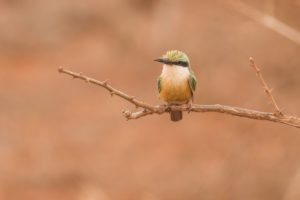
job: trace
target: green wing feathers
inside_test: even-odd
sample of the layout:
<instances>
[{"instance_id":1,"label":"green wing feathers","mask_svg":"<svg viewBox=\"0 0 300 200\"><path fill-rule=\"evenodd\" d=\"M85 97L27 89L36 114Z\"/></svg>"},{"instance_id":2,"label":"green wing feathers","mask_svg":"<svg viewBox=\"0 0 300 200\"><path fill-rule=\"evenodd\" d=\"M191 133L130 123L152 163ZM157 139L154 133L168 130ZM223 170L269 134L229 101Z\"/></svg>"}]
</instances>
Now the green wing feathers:
<instances>
[{"instance_id":1,"label":"green wing feathers","mask_svg":"<svg viewBox=\"0 0 300 200\"><path fill-rule=\"evenodd\" d=\"M159 93L161 90L161 79L160 75L157 79L157 86Z\"/></svg>"},{"instance_id":2,"label":"green wing feathers","mask_svg":"<svg viewBox=\"0 0 300 200\"><path fill-rule=\"evenodd\" d=\"M196 89L197 81L195 76L193 72L194 71L190 71L189 81L189 85L193 93Z\"/></svg>"}]
</instances>

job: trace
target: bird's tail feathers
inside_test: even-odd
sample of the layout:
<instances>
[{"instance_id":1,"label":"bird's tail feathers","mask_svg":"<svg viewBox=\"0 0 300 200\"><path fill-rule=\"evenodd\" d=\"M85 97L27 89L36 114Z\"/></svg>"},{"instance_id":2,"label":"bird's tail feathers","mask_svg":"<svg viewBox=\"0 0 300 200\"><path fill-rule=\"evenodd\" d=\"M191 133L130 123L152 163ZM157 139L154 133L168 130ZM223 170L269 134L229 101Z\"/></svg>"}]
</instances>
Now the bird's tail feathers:
<instances>
[{"instance_id":1,"label":"bird's tail feathers","mask_svg":"<svg viewBox=\"0 0 300 200\"><path fill-rule=\"evenodd\" d=\"M171 111L170 114L171 120L175 122L175 121L179 121L182 120L182 111Z\"/></svg>"}]
</instances>

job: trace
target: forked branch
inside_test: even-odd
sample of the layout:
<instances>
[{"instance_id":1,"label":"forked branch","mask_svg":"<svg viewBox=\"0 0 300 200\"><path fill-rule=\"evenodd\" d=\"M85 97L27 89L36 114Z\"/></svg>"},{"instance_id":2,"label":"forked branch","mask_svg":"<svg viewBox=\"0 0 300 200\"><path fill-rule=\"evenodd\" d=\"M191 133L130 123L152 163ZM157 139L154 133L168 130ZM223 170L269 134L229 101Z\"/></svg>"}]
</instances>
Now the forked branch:
<instances>
[{"instance_id":1,"label":"forked branch","mask_svg":"<svg viewBox=\"0 0 300 200\"><path fill-rule=\"evenodd\" d=\"M300 118L293 116L289 116L284 114L280 111L270 90L267 86L261 74L260 69L256 65L253 59L254 58L250 58L250 65L254 68L261 83L265 91L270 99L272 104L274 108L274 113L268 112L264 112L242 108L222 105L217 104L213 105L205 105L193 104L190 111L195 112L215 112L228 114L236 116L254 119L259 120L265 120L284 124L295 127L300 128ZM128 110L123 110L123 113L127 120L133 119L137 119L148 115L155 114L161 114L175 110L188 111L189 108L185 105L167 107L166 105L152 105L139 100L134 97L127 94L114 88L105 81L99 81L84 75L81 73L77 73L64 69L61 66L58 70L59 72L67 74L75 78L81 79L85 81L102 87L109 91L111 95L116 95L124 99L133 104L138 108L142 108L142 110L136 112L132 112Z\"/></svg>"}]
</instances>

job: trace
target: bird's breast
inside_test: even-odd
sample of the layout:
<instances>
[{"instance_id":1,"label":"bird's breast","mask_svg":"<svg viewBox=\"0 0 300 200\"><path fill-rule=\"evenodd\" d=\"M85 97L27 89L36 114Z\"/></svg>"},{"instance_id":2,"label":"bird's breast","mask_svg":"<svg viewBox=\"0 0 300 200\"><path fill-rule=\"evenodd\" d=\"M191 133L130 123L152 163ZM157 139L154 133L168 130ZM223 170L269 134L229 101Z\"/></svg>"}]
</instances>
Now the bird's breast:
<instances>
[{"instance_id":1,"label":"bird's breast","mask_svg":"<svg viewBox=\"0 0 300 200\"><path fill-rule=\"evenodd\" d=\"M177 103L182 104L187 102L192 96L192 92L190 88L188 80L190 75L189 69L186 67L178 66L164 65L163 70L161 76L161 87L160 96L161 98L169 103Z\"/></svg>"}]
</instances>

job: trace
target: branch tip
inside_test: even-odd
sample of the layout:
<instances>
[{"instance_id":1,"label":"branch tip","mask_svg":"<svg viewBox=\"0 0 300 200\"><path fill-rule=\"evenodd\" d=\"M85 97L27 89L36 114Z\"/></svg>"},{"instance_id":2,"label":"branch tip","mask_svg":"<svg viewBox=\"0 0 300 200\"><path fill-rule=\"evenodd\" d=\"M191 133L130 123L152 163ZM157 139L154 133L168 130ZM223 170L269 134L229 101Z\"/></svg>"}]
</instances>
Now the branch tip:
<instances>
[{"instance_id":1,"label":"branch tip","mask_svg":"<svg viewBox=\"0 0 300 200\"><path fill-rule=\"evenodd\" d=\"M251 62L255 62L254 61L253 57L249 57L249 61Z\"/></svg>"},{"instance_id":2,"label":"branch tip","mask_svg":"<svg viewBox=\"0 0 300 200\"><path fill-rule=\"evenodd\" d=\"M131 115L132 113L130 111L126 110L122 110L123 115L128 119Z\"/></svg>"}]
</instances>

